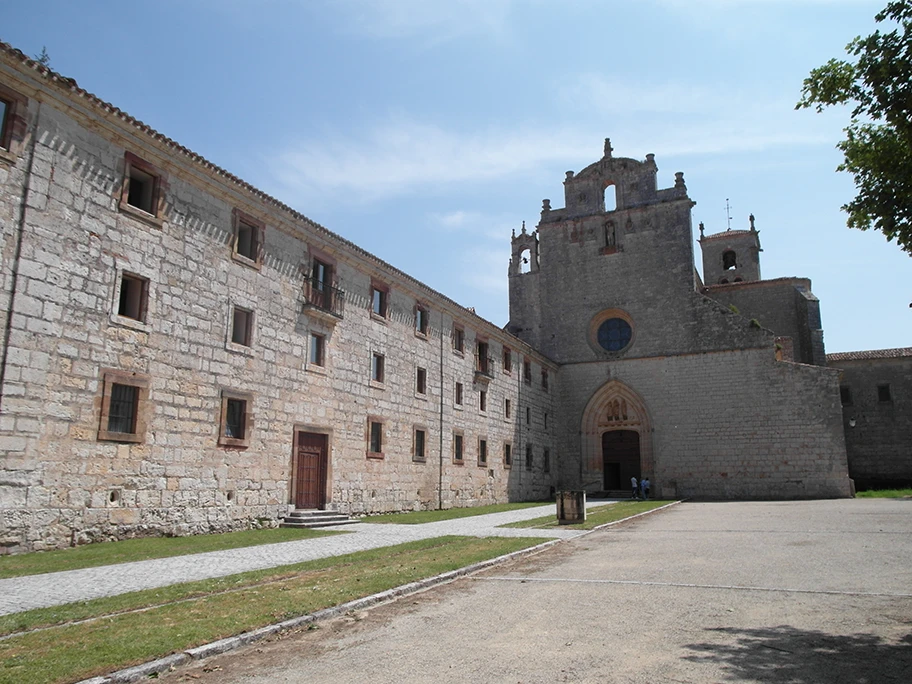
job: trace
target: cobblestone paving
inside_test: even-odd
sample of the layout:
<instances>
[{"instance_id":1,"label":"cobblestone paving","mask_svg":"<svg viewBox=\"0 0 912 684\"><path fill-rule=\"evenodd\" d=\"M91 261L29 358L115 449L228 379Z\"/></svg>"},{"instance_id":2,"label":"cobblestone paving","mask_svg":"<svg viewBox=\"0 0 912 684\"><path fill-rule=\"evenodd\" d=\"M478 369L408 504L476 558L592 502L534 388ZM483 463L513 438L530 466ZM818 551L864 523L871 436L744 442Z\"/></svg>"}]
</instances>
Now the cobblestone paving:
<instances>
[{"instance_id":1,"label":"cobblestone paving","mask_svg":"<svg viewBox=\"0 0 912 684\"><path fill-rule=\"evenodd\" d=\"M540 530L497 527L501 525L557 513L555 504L544 506L416 525L371 524L367 523L324 528L343 530L350 533L320 538L242 548L0 580L0 615L183 583L291 564L447 535L486 537L542 537L568 539L580 535L581 531L562 529ZM607 501L588 501L586 508L603 504Z\"/></svg>"}]
</instances>

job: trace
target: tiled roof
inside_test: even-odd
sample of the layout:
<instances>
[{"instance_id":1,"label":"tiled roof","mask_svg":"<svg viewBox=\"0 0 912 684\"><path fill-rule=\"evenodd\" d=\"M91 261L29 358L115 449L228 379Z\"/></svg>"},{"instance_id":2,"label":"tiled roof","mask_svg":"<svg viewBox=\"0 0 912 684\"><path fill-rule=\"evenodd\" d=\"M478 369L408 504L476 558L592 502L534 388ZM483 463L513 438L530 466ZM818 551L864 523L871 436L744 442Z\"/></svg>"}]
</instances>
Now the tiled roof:
<instances>
[{"instance_id":1,"label":"tiled roof","mask_svg":"<svg viewBox=\"0 0 912 684\"><path fill-rule=\"evenodd\" d=\"M899 348L876 350L868 350L827 354L826 358L828 363L843 361L883 359L894 358L912 357L912 347Z\"/></svg>"},{"instance_id":2,"label":"tiled roof","mask_svg":"<svg viewBox=\"0 0 912 684\"><path fill-rule=\"evenodd\" d=\"M745 230L729 230L724 232L718 233L711 235L705 235L701 236L700 240L703 241L714 240L719 239L725 237L729 237L747 235L753 231Z\"/></svg>"}]
</instances>

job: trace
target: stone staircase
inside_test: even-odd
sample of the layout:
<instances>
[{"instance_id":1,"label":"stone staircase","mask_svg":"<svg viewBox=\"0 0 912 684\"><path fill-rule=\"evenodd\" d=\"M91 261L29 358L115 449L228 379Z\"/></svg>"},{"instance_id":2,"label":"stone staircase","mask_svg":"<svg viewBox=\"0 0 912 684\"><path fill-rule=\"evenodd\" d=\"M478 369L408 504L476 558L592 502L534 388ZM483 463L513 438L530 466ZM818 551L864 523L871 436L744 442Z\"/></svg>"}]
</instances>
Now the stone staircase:
<instances>
[{"instance_id":1,"label":"stone staircase","mask_svg":"<svg viewBox=\"0 0 912 684\"><path fill-rule=\"evenodd\" d=\"M279 526L285 528L305 528L312 529L336 525L343 525L356 523L360 520L351 518L343 514L333 511L309 509L307 510L297 509L285 516Z\"/></svg>"}]
</instances>

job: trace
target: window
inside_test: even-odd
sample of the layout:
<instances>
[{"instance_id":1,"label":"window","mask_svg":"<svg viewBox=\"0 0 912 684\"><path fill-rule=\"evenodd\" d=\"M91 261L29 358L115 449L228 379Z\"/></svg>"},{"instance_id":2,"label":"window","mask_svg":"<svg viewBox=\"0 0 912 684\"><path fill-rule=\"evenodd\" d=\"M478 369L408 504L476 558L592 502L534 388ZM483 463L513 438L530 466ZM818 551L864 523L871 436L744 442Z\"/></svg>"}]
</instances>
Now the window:
<instances>
[{"instance_id":1,"label":"window","mask_svg":"<svg viewBox=\"0 0 912 684\"><path fill-rule=\"evenodd\" d=\"M117 314L141 322L145 322L148 294L148 280L139 276L124 272L121 276L119 297Z\"/></svg>"},{"instance_id":2,"label":"window","mask_svg":"<svg viewBox=\"0 0 912 684\"><path fill-rule=\"evenodd\" d=\"M548 429L548 413L544 411L543 416L543 429L547 431Z\"/></svg>"},{"instance_id":3,"label":"window","mask_svg":"<svg viewBox=\"0 0 912 684\"><path fill-rule=\"evenodd\" d=\"M265 229L264 224L248 215L236 209L232 213L233 233L233 255L237 260L250 265L258 266L261 261Z\"/></svg>"},{"instance_id":4,"label":"window","mask_svg":"<svg viewBox=\"0 0 912 684\"><path fill-rule=\"evenodd\" d=\"M429 325L429 314L428 310L420 305L417 305L415 311L415 329L416 333L423 336L427 336Z\"/></svg>"},{"instance_id":5,"label":"window","mask_svg":"<svg viewBox=\"0 0 912 684\"><path fill-rule=\"evenodd\" d=\"M845 406L852 405L853 401L852 400L851 388L848 386L840 386L840 394L841 404Z\"/></svg>"},{"instance_id":6,"label":"window","mask_svg":"<svg viewBox=\"0 0 912 684\"><path fill-rule=\"evenodd\" d=\"M253 400L252 395L240 393L223 389L221 402L219 444L223 446L248 448L252 429L252 408Z\"/></svg>"},{"instance_id":7,"label":"window","mask_svg":"<svg viewBox=\"0 0 912 684\"><path fill-rule=\"evenodd\" d=\"M125 170L119 208L135 215L140 212L146 218L160 219L162 211L162 195L163 173L151 164L128 152L125 155ZM156 224L160 225L160 220L155 220Z\"/></svg>"},{"instance_id":8,"label":"window","mask_svg":"<svg viewBox=\"0 0 912 684\"><path fill-rule=\"evenodd\" d=\"M505 443L504 446L503 453L504 467L509 469L512 465L512 445L509 443Z\"/></svg>"},{"instance_id":9,"label":"window","mask_svg":"<svg viewBox=\"0 0 912 684\"><path fill-rule=\"evenodd\" d=\"M476 341L476 370L481 373L486 375L490 375L491 360L488 355L488 343L483 341Z\"/></svg>"},{"instance_id":10,"label":"window","mask_svg":"<svg viewBox=\"0 0 912 684\"><path fill-rule=\"evenodd\" d=\"M532 369L531 362L527 359L523 359L523 379L525 384L531 385L532 381Z\"/></svg>"},{"instance_id":11,"label":"window","mask_svg":"<svg viewBox=\"0 0 912 684\"><path fill-rule=\"evenodd\" d=\"M878 402L892 402L891 386L888 384L882 384L877 386L878 398Z\"/></svg>"},{"instance_id":12,"label":"window","mask_svg":"<svg viewBox=\"0 0 912 684\"><path fill-rule=\"evenodd\" d=\"M0 146L4 149L9 149L9 144L7 141L7 131L11 128L10 121L11 105L5 99L0 99Z\"/></svg>"},{"instance_id":13,"label":"window","mask_svg":"<svg viewBox=\"0 0 912 684\"><path fill-rule=\"evenodd\" d=\"M460 407L463 403L463 384L458 382L455 385L455 404Z\"/></svg>"},{"instance_id":14,"label":"window","mask_svg":"<svg viewBox=\"0 0 912 684\"><path fill-rule=\"evenodd\" d=\"M483 439L479 439L478 448L478 466L487 466L487 443L486 439L481 438Z\"/></svg>"},{"instance_id":15,"label":"window","mask_svg":"<svg viewBox=\"0 0 912 684\"><path fill-rule=\"evenodd\" d=\"M528 471L532 470L533 466L533 448L531 444L526 445L525 464L525 469Z\"/></svg>"},{"instance_id":16,"label":"window","mask_svg":"<svg viewBox=\"0 0 912 684\"><path fill-rule=\"evenodd\" d=\"M484 390L479 390L479 410L485 413L487 401L486 400L487 396L487 392Z\"/></svg>"},{"instance_id":17,"label":"window","mask_svg":"<svg viewBox=\"0 0 912 684\"><path fill-rule=\"evenodd\" d=\"M511 400L507 398L504 404L504 419L511 419Z\"/></svg>"},{"instance_id":18,"label":"window","mask_svg":"<svg viewBox=\"0 0 912 684\"><path fill-rule=\"evenodd\" d=\"M526 425L530 425L531 421L531 409L530 407L526 407L525 416L525 421Z\"/></svg>"},{"instance_id":19,"label":"window","mask_svg":"<svg viewBox=\"0 0 912 684\"><path fill-rule=\"evenodd\" d=\"M413 460L422 462L426 460L426 430L422 428L416 428L414 432L414 441Z\"/></svg>"},{"instance_id":20,"label":"window","mask_svg":"<svg viewBox=\"0 0 912 684\"><path fill-rule=\"evenodd\" d=\"M465 333L463 328L458 326L454 326L453 333L453 347L456 352L463 353L465 344Z\"/></svg>"},{"instance_id":21,"label":"window","mask_svg":"<svg viewBox=\"0 0 912 684\"><path fill-rule=\"evenodd\" d=\"M543 368L541 371L541 384L542 388L546 393L549 389L549 375L548 370Z\"/></svg>"},{"instance_id":22,"label":"window","mask_svg":"<svg viewBox=\"0 0 912 684\"><path fill-rule=\"evenodd\" d=\"M512 352L510 348L504 346L502 355L503 371L508 374L512 372Z\"/></svg>"},{"instance_id":23,"label":"window","mask_svg":"<svg viewBox=\"0 0 912 684\"><path fill-rule=\"evenodd\" d=\"M464 438L462 433L453 433L453 461L458 464L464 463Z\"/></svg>"},{"instance_id":24,"label":"window","mask_svg":"<svg viewBox=\"0 0 912 684\"><path fill-rule=\"evenodd\" d=\"M417 394L424 395L426 394L426 385L427 373L426 369L418 367L416 374L416 390Z\"/></svg>"},{"instance_id":25,"label":"window","mask_svg":"<svg viewBox=\"0 0 912 684\"><path fill-rule=\"evenodd\" d=\"M325 363L324 349L325 345L325 336L314 333L311 333L310 338L310 349L309 360L312 365L323 367Z\"/></svg>"},{"instance_id":26,"label":"window","mask_svg":"<svg viewBox=\"0 0 912 684\"><path fill-rule=\"evenodd\" d=\"M368 422L368 451L367 456L371 458L383 458L383 422L376 418L370 418Z\"/></svg>"},{"instance_id":27,"label":"window","mask_svg":"<svg viewBox=\"0 0 912 684\"><path fill-rule=\"evenodd\" d=\"M375 382L382 383L384 382L384 365L385 357L381 354L374 352L371 358L371 380Z\"/></svg>"},{"instance_id":28,"label":"window","mask_svg":"<svg viewBox=\"0 0 912 684\"><path fill-rule=\"evenodd\" d=\"M737 265L737 260L736 253L731 250L727 250L722 254L723 268L725 270L731 270L736 269Z\"/></svg>"},{"instance_id":29,"label":"window","mask_svg":"<svg viewBox=\"0 0 912 684\"><path fill-rule=\"evenodd\" d=\"M231 342L240 345L248 347L252 344L253 321L254 315L252 311L239 307L234 307L233 314L231 338Z\"/></svg>"},{"instance_id":30,"label":"window","mask_svg":"<svg viewBox=\"0 0 912 684\"><path fill-rule=\"evenodd\" d=\"M610 318L599 325L597 333L597 340L599 345L605 350L615 352L623 349L628 346L632 338L632 329L629 323L625 320L621 318Z\"/></svg>"},{"instance_id":31,"label":"window","mask_svg":"<svg viewBox=\"0 0 912 684\"><path fill-rule=\"evenodd\" d=\"M146 409L149 383L148 377L125 371L112 370L103 372L103 383L101 413L97 440L139 443L144 441Z\"/></svg>"},{"instance_id":32,"label":"window","mask_svg":"<svg viewBox=\"0 0 912 684\"><path fill-rule=\"evenodd\" d=\"M25 116L28 103L27 98L12 90L0 84L0 161L14 162L19 152L27 127Z\"/></svg>"},{"instance_id":33,"label":"window","mask_svg":"<svg viewBox=\"0 0 912 684\"><path fill-rule=\"evenodd\" d=\"M543 452L543 473L550 473L550 450L546 447Z\"/></svg>"},{"instance_id":34,"label":"window","mask_svg":"<svg viewBox=\"0 0 912 684\"><path fill-rule=\"evenodd\" d=\"M387 287L379 284L373 284L371 288L371 315L387 319L388 311L388 303L389 293Z\"/></svg>"}]
</instances>

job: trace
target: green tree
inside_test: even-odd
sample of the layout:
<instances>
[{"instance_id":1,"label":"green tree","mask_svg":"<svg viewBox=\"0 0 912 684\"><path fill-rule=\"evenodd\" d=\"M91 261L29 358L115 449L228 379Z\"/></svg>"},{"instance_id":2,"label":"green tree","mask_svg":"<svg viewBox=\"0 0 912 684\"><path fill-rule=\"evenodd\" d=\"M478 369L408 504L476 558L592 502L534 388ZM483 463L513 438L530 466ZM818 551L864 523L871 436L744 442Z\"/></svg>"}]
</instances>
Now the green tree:
<instances>
[{"instance_id":1,"label":"green tree","mask_svg":"<svg viewBox=\"0 0 912 684\"><path fill-rule=\"evenodd\" d=\"M844 161L836 169L853 174L857 196L841 208L848 213L848 227L864 230L871 228L882 232L889 241L896 240L901 249L912 255L912 0L892 1L875 16L876 22L889 24L866 37L857 37L845 47L850 60L833 59L812 71L804 81L801 96L796 108L814 107L818 112L831 105L852 105L851 121L845 129L846 138L836 146L844 153Z\"/></svg>"},{"instance_id":2,"label":"green tree","mask_svg":"<svg viewBox=\"0 0 912 684\"><path fill-rule=\"evenodd\" d=\"M46 49L46 46L43 46L40 54L34 57L35 61L37 61L42 66L50 68L50 57Z\"/></svg>"}]
</instances>

